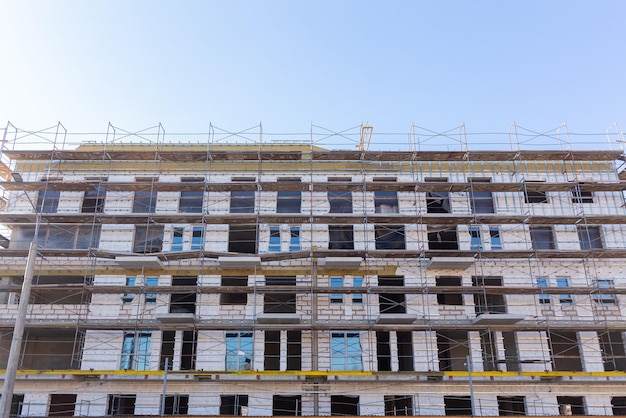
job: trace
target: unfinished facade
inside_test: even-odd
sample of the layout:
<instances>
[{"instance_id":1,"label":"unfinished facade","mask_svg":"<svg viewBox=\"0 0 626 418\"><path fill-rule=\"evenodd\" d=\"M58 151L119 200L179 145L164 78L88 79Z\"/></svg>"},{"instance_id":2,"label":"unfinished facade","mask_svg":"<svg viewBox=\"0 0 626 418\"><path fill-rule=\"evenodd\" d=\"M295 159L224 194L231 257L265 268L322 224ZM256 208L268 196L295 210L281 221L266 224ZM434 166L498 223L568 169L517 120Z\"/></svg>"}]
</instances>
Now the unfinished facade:
<instances>
[{"instance_id":1,"label":"unfinished facade","mask_svg":"<svg viewBox=\"0 0 626 418\"><path fill-rule=\"evenodd\" d=\"M466 151L404 151L330 150L314 144L218 144L142 143L86 143L73 147L56 142L49 149L21 143L21 135L7 133L2 151L4 207L0 221L11 228L1 254L0 369L6 365L29 243L38 242L36 271L11 412L26 416L65 415L471 415L625 415L626 409L625 299L626 285L626 182L619 179L620 151Z\"/></svg>"}]
</instances>

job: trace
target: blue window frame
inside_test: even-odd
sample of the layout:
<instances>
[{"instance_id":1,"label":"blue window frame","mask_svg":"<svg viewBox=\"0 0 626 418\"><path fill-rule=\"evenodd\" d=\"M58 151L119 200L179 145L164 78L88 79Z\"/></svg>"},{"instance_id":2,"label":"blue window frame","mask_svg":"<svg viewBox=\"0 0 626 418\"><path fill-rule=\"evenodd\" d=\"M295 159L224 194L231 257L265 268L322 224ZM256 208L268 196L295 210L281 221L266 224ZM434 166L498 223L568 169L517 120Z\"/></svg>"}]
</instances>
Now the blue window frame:
<instances>
[{"instance_id":1,"label":"blue window frame","mask_svg":"<svg viewBox=\"0 0 626 418\"><path fill-rule=\"evenodd\" d=\"M491 250L502 250L502 245L499 228L495 227L490 227L489 232L490 230Z\"/></svg>"},{"instance_id":2,"label":"blue window frame","mask_svg":"<svg viewBox=\"0 0 626 418\"><path fill-rule=\"evenodd\" d=\"M468 231L470 235L471 239L470 244L470 250L476 251L481 250L483 249L481 231L479 226L472 226L471 228L470 226Z\"/></svg>"},{"instance_id":3,"label":"blue window frame","mask_svg":"<svg viewBox=\"0 0 626 418\"><path fill-rule=\"evenodd\" d=\"M226 332L226 357L225 361L226 365L226 370L250 370L253 357L253 343L252 332Z\"/></svg>"},{"instance_id":4,"label":"blue window frame","mask_svg":"<svg viewBox=\"0 0 626 418\"><path fill-rule=\"evenodd\" d=\"M146 293L145 298L145 303L148 304L156 304L157 297L157 293ZM158 286L158 277L146 277L145 281L145 285L148 286Z\"/></svg>"},{"instance_id":5,"label":"blue window frame","mask_svg":"<svg viewBox=\"0 0 626 418\"><path fill-rule=\"evenodd\" d=\"M352 297L352 303L355 304L362 304L363 302L363 294L353 294ZM354 277L353 280L353 287L357 288L363 286L363 277Z\"/></svg>"},{"instance_id":6,"label":"blue window frame","mask_svg":"<svg viewBox=\"0 0 626 418\"><path fill-rule=\"evenodd\" d=\"M612 289L614 284L612 280L604 279L600 279L595 281L598 288L599 293L594 296L594 302L605 305L616 305L616 298L614 294L610 294L602 293L604 289Z\"/></svg>"},{"instance_id":7,"label":"blue window frame","mask_svg":"<svg viewBox=\"0 0 626 418\"><path fill-rule=\"evenodd\" d=\"M344 281L343 277L331 277L330 280L330 286L333 287L343 287L344 283ZM339 304L343 303L343 294L341 293L330 294L330 303L333 304Z\"/></svg>"},{"instance_id":8,"label":"blue window frame","mask_svg":"<svg viewBox=\"0 0 626 418\"><path fill-rule=\"evenodd\" d=\"M123 305L124 304L130 304L134 298L135 295L132 293L127 293L122 296ZM135 286L136 282L136 278L134 277L127 277L126 280L126 286Z\"/></svg>"},{"instance_id":9,"label":"blue window frame","mask_svg":"<svg viewBox=\"0 0 626 418\"><path fill-rule=\"evenodd\" d=\"M271 252L279 252L281 251L281 247L280 228L278 227L270 227L270 231L269 244L268 251Z\"/></svg>"},{"instance_id":10,"label":"blue window frame","mask_svg":"<svg viewBox=\"0 0 626 418\"><path fill-rule=\"evenodd\" d=\"M574 302L570 294L559 294L559 301L561 305L570 305ZM567 278L557 278L556 280L558 288L559 287L565 287L563 288L569 287L569 282Z\"/></svg>"},{"instance_id":11,"label":"blue window frame","mask_svg":"<svg viewBox=\"0 0 626 418\"><path fill-rule=\"evenodd\" d=\"M353 332L331 332L331 370L363 371L362 356L362 350L360 342L360 334Z\"/></svg>"},{"instance_id":12,"label":"blue window frame","mask_svg":"<svg viewBox=\"0 0 626 418\"><path fill-rule=\"evenodd\" d=\"M171 247L171 251L174 252L181 251L183 250L183 246L184 228L180 227L174 227L173 229L173 233Z\"/></svg>"},{"instance_id":13,"label":"blue window frame","mask_svg":"<svg viewBox=\"0 0 626 418\"><path fill-rule=\"evenodd\" d=\"M301 250L300 239L300 228L298 227L291 227L290 230L290 240L289 251L299 251Z\"/></svg>"},{"instance_id":14,"label":"blue window frame","mask_svg":"<svg viewBox=\"0 0 626 418\"><path fill-rule=\"evenodd\" d=\"M120 365L120 369L125 370L149 370L150 362L150 354L151 332L125 332L123 340L121 361Z\"/></svg>"},{"instance_id":15,"label":"blue window frame","mask_svg":"<svg viewBox=\"0 0 626 418\"><path fill-rule=\"evenodd\" d=\"M539 303L542 304L549 304L551 303L550 296L546 294L542 293L540 294L539 295ZM536 281L537 287L542 288L548 287L548 282L546 278L536 278Z\"/></svg>"},{"instance_id":16,"label":"blue window frame","mask_svg":"<svg viewBox=\"0 0 626 418\"><path fill-rule=\"evenodd\" d=\"M204 246L204 236L205 228L201 226L194 226L192 229L191 250L202 250Z\"/></svg>"}]
</instances>

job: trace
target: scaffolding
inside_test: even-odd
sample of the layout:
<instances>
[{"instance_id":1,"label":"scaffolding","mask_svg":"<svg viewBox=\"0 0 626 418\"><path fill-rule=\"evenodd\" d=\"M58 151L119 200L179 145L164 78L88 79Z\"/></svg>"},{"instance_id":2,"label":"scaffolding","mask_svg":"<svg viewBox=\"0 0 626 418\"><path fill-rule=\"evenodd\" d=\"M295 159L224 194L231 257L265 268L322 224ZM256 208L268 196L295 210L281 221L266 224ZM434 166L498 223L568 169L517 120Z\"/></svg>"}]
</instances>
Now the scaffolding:
<instances>
[{"instance_id":1,"label":"scaffolding","mask_svg":"<svg viewBox=\"0 0 626 418\"><path fill-rule=\"evenodd\" d=\"M543 134L512 125L506 136L510 149L470 150L465 124L442 133L411 125L405 150L378 150L377 134L368 124L337 132L311 124L308 141L267 140L261 125L236 133L212 126L198 144L167 139L162 125L131 133L109 124L104 140L74 144L62 124L32 133L7 124L0 157L4 203L0 222L13 228L2 255L0 292L4 295L1 344L4 349L14 321L28 243L37 239L40 249L18 382L36 375L43 381L56 376L119 381L164 380L164 357L175 357L169 376L174 382L227 380L257 391L256 381L302 382L287 395L314 397L309 415L320 415L320 397L334 392L356 397L363 388L348 389L349 382L382 382L386 408L407 408L406 400L391 398L399 384L411 397L410 409L424 415L443 407L416 394L432 383L462 394L446 403L446 410L466 411L467 379L474 378L479 397L499 393L511 409L521 394L507 385L511 382L526 384L535 396L534 380L559 385L562 378L580 385L566 394L585 395L585 383L599 387L596 392L621 390L626 377L625 323L619 300L625 292L626 217L621 149L600 150L574 144L566 124ZM84 367L98 364L99 346L114 346L126 335L134 353L143 351L138 335L151 335L152 353L133 355L127 368ZM209 358L224 348L224 337L238 341L236 352L222 367L200 368L196 364L215 365ZM605 133L612 147L624 138L615 124ZM557 407L541 403L532 414L551 414ZM607 410L607 402L588 406L588 413ZM38 217L42 224L38 238L31 233ZM50 343L60 348L53 355L45 349ZM335 366L333 351L346 363ZM475 363L470 374L466 357ZM349 354L360 351L358 363Z\"/></svg>"}]
</instances>

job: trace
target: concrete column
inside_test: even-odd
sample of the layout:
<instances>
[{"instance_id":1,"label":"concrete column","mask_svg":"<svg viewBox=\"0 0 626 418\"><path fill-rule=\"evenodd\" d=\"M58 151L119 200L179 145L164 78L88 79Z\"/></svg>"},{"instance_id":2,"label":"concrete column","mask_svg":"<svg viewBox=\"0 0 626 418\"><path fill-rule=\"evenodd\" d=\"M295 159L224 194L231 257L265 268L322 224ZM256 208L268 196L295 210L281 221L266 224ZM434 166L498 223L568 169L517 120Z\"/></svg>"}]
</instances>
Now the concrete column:
<instances>
[{"instance_id":1,"label":"concrete column","mask_svg":"<svg viewBox=\"0 0 626 418\"><path fill-rule=\"evenodd\" d=\"M579 349L583 366L583 370L587 372L604 371L604 367L600 345L597 332L592 331L590 332L578 332L579 345Z\"/></svg>"},{"instance_id":2,"label":"concrete column","mask_svg":"<svg viewBox=\"0 0 626 418\"><path fill-rule=\"evenodd\" d=\"M389 338L391 361L391 370L394 371L398 371L399 369L398 353L397 340L397 336L396 331L391 331L390 333L389 331L390 338Z\"/></svg>"}]
</instances>

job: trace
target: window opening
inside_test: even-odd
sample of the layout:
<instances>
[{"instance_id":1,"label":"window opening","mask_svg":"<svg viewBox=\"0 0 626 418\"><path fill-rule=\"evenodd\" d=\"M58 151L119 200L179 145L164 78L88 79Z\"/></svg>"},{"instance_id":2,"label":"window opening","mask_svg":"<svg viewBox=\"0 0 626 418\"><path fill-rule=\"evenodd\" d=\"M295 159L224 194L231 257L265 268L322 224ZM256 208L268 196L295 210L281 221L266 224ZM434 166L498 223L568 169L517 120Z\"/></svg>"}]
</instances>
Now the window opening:
<instances>
[{"instance_id":1,"label":"window opening","mask_svg":"<svg viewBox=\"0 0 626 418\"><path fill-rule=\"evenodd\" d=\"M525 396L497 396L499 416L526 416L525 401Z\"/></svg>"},{"instance_id":2,"label":"window opening","mask_svg":"<svg viewBox=\"0 0 626 418\"><path fill-rule=\"evenodd\" d=\"M75 412L75 408L77 395L75 394L65 394L52 393L50 396L50 403L49 407L48 416L73 416Z\"/></svg>"},{"instance_id":3,"label":"window opening","mask_svg":"<svg viewBox=\"0 0 626 418\"><path fill-rule=\"evenodd\" d=\"M136 395L132 394L121 394L117 395L108 395L108 402L107 415L111 416L130 415L134 415L135 409Z\"/></svg>"},{"instance_id":4,"label":"window opening","mask_svg":"<svg viewBox=\"0 0 626 418\"><path fill-rule=\"evenodd\" d=\"M100 225L85 225L49 224L40 226L39 232L36 240L40 249L81 249L98 248L100 237L101 229ZM34 240L35 226L16 226L16 239L11 240L11 249L28 249L30 244Z\"/></svg>"},{"instance_id":5,"label":"window opening","mask_svg":"<svg viewBox=\"0 0 626 418\"><path fill-rule=\"evenodd\" d=\"M272 416L301 416L302 412L301 410L302 406L301 395L291 396L273 395Z\"/></svg>"},{"instance_id":6,"label":"window opening","mask_svg":"<svg viewBox=\"0 0 626 418\"><path fill-rule=\"evenodd\" d=\"M478 191L474 188L482 188L475 183L490 183L492 179L488 178L469 178L468 180L472 186L470 189L470 201L472 212L476 214L483 213L494 213L494 207L493 202L492 193L488 191Z\"/></svg>"},{"instance_id":7,"label":"window opening","mask_svg":"<svg viewBox=\"0 0 626 418\"><path fill-rule=\"evenodd\" d=\"M531 226L530 229L530 233L533 250L551 250L556 249L553 230L551 227Z\"/></svg>"},{"instance_id":8,"label":"window opening","mask_svg":"<svg viewBox=\"0 0 626 418\"><path fill-rule=\"evenodd\" d=\"M343 302L343 293L332 293L334 294L330 294L330 303L333 304L342 304ZM330 280L330 286L333 287L343 287L344 283L344 281L343 277L331 277Z\"/></svg>"},{"instance_id":9,"label":"window opening","mask_svg":"<svg viewBox=\"0 0 626 418\"><path fill-rule=\"evenodd\" d=\"M444 407L446 416L473 416L470 396L444 396Z\"/></svg>"},{"instance_id":10,"label":"window opening","mask_svg":"<svg viewBox=\"0 0 626 418\"><path fill-rule=\"evenodd\" d=\"M557 396L557 402L559 406L559 411L560 415L586 415L584 403L584 398L581 396Z\"/></svg>"},{"instance_id":11,"label":"window opening","mask_svg":"<svg viewBox=\"0 0 626 418\"><path fill-rule=\"evenodd\" d=\"M559 297L559 301L561 305L571 305L573 302L572 296L569 294L560 294ZM569 280L566 278L557 278L556 280L557 284L557 287L565 288L569 287Z\"/></svg>"},{"instance_id":12,"label":"window opening","mask_svg":"<svg viewBox=\"0 0 626 418\"><path fill-rule=\"evenodd\" d=\"M330 206L329 213L352 213L353 211L352 193L348 191L328 191L327 196Z\"/></svg>"},{"instance_id":13,"label":"window opening","mask_svg":"<svg viewBox=\"0 0 626 418\"><path fill-rule=\"evenodd\" d=\"M192 229L191 250L202 250L204 247L204 236L205 228L202 226L194 226Z\"/></svg>"},{"instance_id":14,"label":"window opening","mask_svg":"<svg viewBox=\"0 0 626 418\"><path fill-rule=\"evenodd\" d=\"M581 182L577 184L573 187L571 191L572 195L572 203L578 204L589 203L594 203L593 192L588 190L583 190L585 185L590 183ZM581 190L581 186L583 187Z\"/></svg>"},{"instance_id":15,"label":"window opening","mask_svg":"<svg viewBox=\"0 0 626 418\"><path fill-rule=\"evenodd\" d=\"M490 234L491 246L491 250L495 251L498 250L502 250L502 244L501 239L500 232L499 228L495 227L490 227L489 230Z\"/></svg>"},{"instance_id":16,"label":"window opening","mask_svg":"<svg viewBox=\"0 0 626 418\"><path fill-rule=\"evenodd\" d=\"M376 331L376 338L377 360L378 371L391 371L391 360L390 337L390 331Z\"/></svg>"},{"instance_id":17,"label":"window opening","mask_svg":"<svg viewBox=\"0 0 626 418\"><path fill-rule=\"evenodd\" d=\"M180 191L179 212L184 213L203 213L203 204L204 190L188 190L190 191ZM205 180L202 176L198 178L182 178L180 183L201 183L203 189ZM183 187L193 188L198 187L199 186L188 185Z\"/></svg>"},{"instance_id":18,"label":"window opening","mask_svg":"<svg viewBox=\"0 0 626 418\"><path fill-rule=\"evenodd\" d=\"M253 347L252 332L226 332L226 370L250 370L253 357Z\"/></svg>"},{"instance_id":19,"label":"window opening","mask_svg":"<svg viewBox=\"0 0 626 418\"><path fill-rule=\"evenodd\" d=\"M396 225L375 225L376 249L385 250L392 249L405 250L405 232L404 225L394 226Z\"/></svg>"},{"instance_id":20,"label":"window opening","mask_svg":"<svg viewBox=\"0 0 626 418\"><path fill-rule=\"evenodd\" d=\"M253 254L257 254L257 229L256 225L229 225L229 242L228 251L231 252Z\"/></svg>"},{"instance_id":21,"label":"window opening","mask_svg":"<svg viewBox=\"0 0 626 418\"><path fill-rule=\"evenodd\" d=\"M264 313L296 313L296 292L287 292L281 291L279 292L273 292L265 293L264 298ZM296 277L266 277L266 286L296 286Z\"/></svg>"},{"instance_id":22,"label":"window opening","mask_svg":"<svg viewBox=\"0 0 626 418\"><path fill-rule=\"evenodd\" d=\"M624 342L621 332L598 332L598 334L601 350L604 367L604 371L626 371L626 355L624 346Z\"/></svg>"},{"instance_id":23,"label":"window opening","mask_svg":"<svg viewBox=\"0 0 626 418\"><path fill-rule=\"evenodd\" d=\"M501 294L495 294L489 293L489 289L484 288L486 286L503 286L502 277L490 276L472 276L472 285L482 287L484 292L474 294L475 313L478 315L488 313L507 313L507 309L506 305L505 296Z\"/></svg>"},{"instance_id":24,"label":"window opening","mask_svg":"<svg viewBox=\"0 0 626 418\"><path fill-rule=\"evenodd\" d=\"M125 332L124 334L120 367L121 370L149 370L150 366L150 354L151 332Z\"/></svg>"},{"instance_id":25,"label":"window opening","mask_svg":"<svg viewBox=\"0 0 626 418\"><path fill-rule=\"evenodd\" d=\"M363 302L363 294L358 294L356 293L352 295L352 301L353 305L358 304L362 304ZM363 287L363 277L354 277L353 280L353 287L358 288Z\"/></svg>"},{"instance_id":26,"label":"window opening","mask_svg":"<svg viewBox=\"0 0 626 418\"><path fill-rule=\"evenodd\" d=\"M611 399L612 411L614 416L622 416L626 415L626 397L612 397Z\"/></svg>"},{"instance_id":27,"label":"window opening","mask_svg":"<svg viewBox=\"0 0 626 418\"><path fill-rule=\"evenodd\" d=\"M482 240L481 233L481 228L478 226L471 226L473 227L469 227L468 232L470 236L470 250L475 251L483 250Z\"/></svg>"},{"instance_id":28,"label":"window opening","mask_svg":"<svg viewBox=\"0 0 626 418\"><path fill-rule=\"evenodd\" d=\"M553 370L556 371L582 371L582 363L579 349L577 333L575 332L565 332L557 333L553 331L548 331L548 336L550 344L550 348Z\"/></svg>"},{"instance_id":29,"label":"window opening","mask_svg":"<svg viewBox=\"0 0 626 418\"><path fill-rule=\"evenodd\" d=\"M133 301L135 294L133 293L127 293L122 296L123 305L124 304L129 304ZM131 276L126 278L126 286L135 286L136 282L136 278Z\"/></svg>"},{"instance_id":30,"label":"window opening","mask_svg":"<svg viewBox=\"0 0 626 418\"><path fill-rule=\"evenodd\" d=\"M449 196L449 193L446 191L428 191L426 194L427 213L450 213L451 211ZM425 182L441 182L443 183L449 180L446 178L425 178Z\"/></svg>"},{"instance_id":31,"label":"window opening","mask_svg":"<svg viewBox=\"0 0 626 418\"><path fill-rule=\"evenodd\" d=\"M427 230L428 241L430 250L458 250L457 232L456 227L452 227L436 225L428 225Z\"/></svg>"},{"instance_id":32,"label":"window opening","mask_svg":"<svg viewBox=\"0 0 626 418\"><path fill-rule=\"evenodd\" d=\"M255 191L231 191L230 209L230 213L254 213L255 207Z\"/></svg>"},{"instance_id":33,"label":"window opening","mask_svg":"<svg viewBox=\"0 0 626 418\"><path fill-rule=\"evenodd\" d=\"M357 332L331 332L331 370L359 371L363 371L362 358L362 350L360 342L360 334Z\"/></svg>"},{"instance_id":34,"label":"window opening","mask_svg":"<svg viewBox=\"0 0 626 418\"><path fill-rule=\"evenodd\" d=\"M302 340L301 331L296 330L294 331L287 331L287 370L301 370L301 360Z\"/></svg>"},{"instance_id":35,"label":"window opening","mask_svg":"<svg viewBox=\"0 0 626 418\"><path fill-rule=\"evenodd\" d=\"M354 397L350 396L335 395L331 395L331 416L356 416L360 415L359 410L359 397L357 396Z\"/></svg>"},{"instance_id":36,"label":"window opening","mask_svg":"<svg viewBox=\"0 0 626 418\"><path fill-rule=\"evenodd\" d=\"M414 360L413 351L412 332L408 331L396 331L397 346L398 360L399 371L413 371L414 369L413 358Z\"/></svg>"},{"instance_id":37,"label":"window opening","mask_svg":"<svg viewBox=\"0 0 626 418\"><path fill-rule=\"evenodd\" d=\"M603 293L605 290L614 288L614 281L606 279L599 279L595 281L595 283L598 289L598 293L593 296L594 301L599 304L608 305L616 305L616 295L609 293Z\"/></svg>"},{"instance_id":38,"label":"window opening","mask_svg":"<svg viewBox=\"0 0 626 418\"><path fill-rule=\"evenodd\" d=\"M375 213L383 213L387 214L392 213L399 213L398 199L396 191L374 191L375 207Z\"/></svg>"},{"instance_id":39,"label":"window opening","mask_svg":"<svg viewBox=\"0 0 626 418\"><path fill-rule=\"evenodd\" d=\"M466 359L469 354L469 345L467 332L459 331L441 331L437 333L437 343L439 362L439 371L467 371Z\"/></svg>"},{"instance_id":40,"label":"window opening","mask_svg":"<svg viewBox=\"0 0 626 418\"><path fill-rule=\"evenodd\" d=\"M529 204L540 203L548 203L547 195L545 191L540 191L532 187L541 183L545 183L545 181L535 181L525 180L525 188L524 193L525 203Z\"/></svg>"},{"instance_id":41,"label":"window opening","mask_svg":"<svg viewBox=\"0 0 626 418\"><path fill-rule=\"evenodd\" d=\"M84 191L83 201L81 209L81 213L103 213L105 203L106 191L102 185L98 182L99 183L92 183L93 191L92 189Z\"/></svg>"},{"instance_id":42,"label":"window opening","mask_svg":"<svg viewBox=\"0 0 626 418\"><path fill-rule=\"evenodd\" d=\"M281 250L281 245L280 228L276 226L271 226L270 229L269 245L268 250L270 252L280 252Z\"/></svg>"},{"instance_id":43,"label":"window opening","mask_svg":"<svg viewBox=\"0 0 626 418\"><path fill-rule=\"evenodd\" d=\"M153 186L158 182L158 178L136 178L136 182L142 185L145 189L135 191L133 206L133 213L154 213L156 208L157 198L157 192Z\"/></svg>"},{"instance_id":44,"label":"window opening","mask_svg":"<svg viewBox=\"0 0 626 418\"><path fill-rule=\"evenodd\" d=\"M446 305L459 306L463 305L463 293L437 293L437 300L439 305ZM436 286L457 287L462 287L462 277L454 276L437 276L436 279Z\"/></svg>"},{"instance_id":45,"label":"window opening","mask_svg":"<svg viewBox=\"0 0 626 418\"><path fill-rule=\"evenodd\" d=\"M43 213L57 213L60 196L60 191L47 189L48 190L43 190L38 193L38 198L36 206L36 212Z\"/></svg>"},{"instance_id":46,"label":"window opening","mask_svg":"<svg viewBox=\"0 0 626 418\"><path fill-rule=\"evenodd\" d=\"M224 416L248 416L248 395L221 395L220 400L220 406L219 415Z\"/></svg>"},{"instance_id":47,"label":"window opening","mask_svg":"<svg viewBox=\"0 0 626 418\"><path fill-rule=\"evenodd\" d=\"M183 247L184 229L183 227L174 227L173 229L173 233L171 246L171 250L172 252L176 252L183 251Z\"/></svg>"},{"instance_id":48,"label":"window opening","mask_svg":"<svg viewBox=\"0 0 626 418\"><path fill-rule=\"evenodd\" d=\"M166 395L164 405L164 409L163 413L165 416L178 415L188 415L188 407L189 395Z\"/></svg>"},{"instance_id":49,"label":"window opening","mask_svg":"<svg viewBox=\"0 0 626 418\"><path fill-rule=\"evenodd\" d=\"M247 305L247 293L240 291L233 291L235 292L221 293L220 298L220 305ZM222 276L221 281L221 286L236 287L244 287L248 285L248 276Z\"/></svg>"},{"instance_id":50,"label":"window opening","mask_svg":"<svg viewBox=\"0 0 626 418\"><path fill-rule=\"evenodd\" d=\"M160 370L165 370L165 362L166 358L169 359L168 366L168 370L172 370L173 366L174 352L176 331L162 331L161 338L161 349L159 365Z\"/></svg>"},{"instance_id":51,"label":"window opening","mask_svg":"<svg viewBox=\"0 0 626 418\"><path fill-rule=\"evenodd\" d=\"M401 293L379 293L379 310L381 314L387 314L406 313L406 303L405 294ZM379 276L378 283L379 286L404 286L404 278L395 276L383 277Z\"/></svg>"},{"instance_id":52,"label":"window opening","mask_svg":"<svg viewBox=\"0 0 626 418\"><path fill-rule=\"evenodd\" d=\"M264 359L264 370L280 370L280 331L273 331L265 330Z\"/></svg>"},{"instance_id":53,"label":"window opening","mask_svg":"<svg viewBox=\"0 0 626 418\"><path fill-rule=\"evenodd\" d=\"M354 240L353 225L328 225L329 235L329 249L354 249Z\"/></svg>"},{"instance_id":54,"label":"window opening","mask_svg":"<svg viewBox=\"0 0 626 418\"><path fill-rule=\"evenodd\" d=\"M385 395L384 400L385 416L413 416L412 395Z\"/></svg>"},{"instance_id":55,"label":"window opening","mask_svg":"<svg viewBox=\"0 0 626 418\"><path fill-rule=\"evenodd\" d=\"M290 230L290 236L289 251L299 251L301 250L300 239L300 228L298 227L291 227Z\"/></svg>"},{"instance_id":56,"label":"window opening","mask_svg":"<svg viewBox=\"0 0 626 418\"><path fill-rule=\"evenodd\" d=\"M597 249L601 249L603 248L601 236L600 227L594 226L582 226L578 225L577 229L580 245L581 250Z\"/></svg>"},{"instance_id":57,"label":"window opening","mask_svg":"<svg viewBox=\"0 0 626 418\"><path fill-rule=\"evenodd\" d=\"M540 304L549 305L551 302L550 296L548 294L542 293L538 296L539 305ZM541 288L545 288L548 287L548 282L547 278L536 278L536 283L537 287Z\"/></svg>"},{"instance_id":58,"label":"window opening","mask_svg":"<svg viewBox=\"0 0 626 418\"><path fill-rule=\"evenodd\" d=\"M169 313L195 313L196 305L196 291L192 292L186 293L171 293L170 302ZM172 287L181 286L197 286L197 277L187 276L174 276L172 279Z\"/></svg>"},{"instance_id":59,"label":"window opening","mask_svg":"<svg viewBox=\"0 0 626 418\"><path fill-rule=\"evenodd\" d=\"M163 233L164 229L163 225L152 225L148 226L135 226L135 234L133 246L133 252L143 254L162 252L163 238Z\"/></svg>"},{"instance_id":60,"label":"window opening","mask_svg":"<svg viewBox=\"0 0 626 418\"><path fill-rule=\"evenodd\" d=\"M301 213L301 191L278 191L277 196L277 213ZM301 179L297 178L278 178L277 181L280 182L288 182L299 183ZM294 187L301 187L298 185Z\"/></svg>"}]
</instances>

